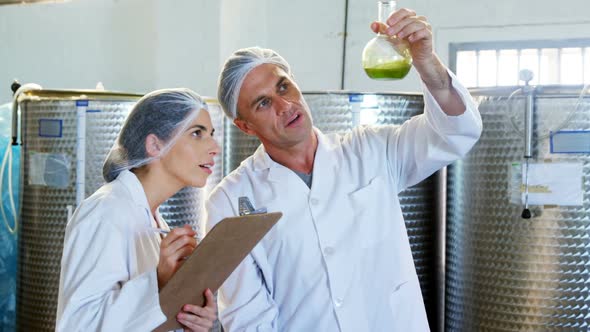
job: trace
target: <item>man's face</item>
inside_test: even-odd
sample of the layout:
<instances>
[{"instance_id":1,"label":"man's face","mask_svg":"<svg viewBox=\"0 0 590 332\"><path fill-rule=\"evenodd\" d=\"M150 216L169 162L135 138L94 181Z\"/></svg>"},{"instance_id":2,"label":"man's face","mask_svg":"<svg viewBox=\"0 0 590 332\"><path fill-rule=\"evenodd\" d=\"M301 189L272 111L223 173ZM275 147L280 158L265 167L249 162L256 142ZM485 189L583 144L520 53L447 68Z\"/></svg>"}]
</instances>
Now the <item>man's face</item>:
<instances>
[{"instance_id":1,"label":"man's face","mask_svg":"<svg viewBox=\"0 0 590 332\"><path fill-rule=\"evenodd\" d=\"M238 116L233 122L243 131L248 134L257 136L267 148L286 149L308 141L313 135L311 115L308 107L298 87L284 70L273 64L262 64L250 71L245 78L240 91L237 104Z\"/></svg>"}]
</instances>

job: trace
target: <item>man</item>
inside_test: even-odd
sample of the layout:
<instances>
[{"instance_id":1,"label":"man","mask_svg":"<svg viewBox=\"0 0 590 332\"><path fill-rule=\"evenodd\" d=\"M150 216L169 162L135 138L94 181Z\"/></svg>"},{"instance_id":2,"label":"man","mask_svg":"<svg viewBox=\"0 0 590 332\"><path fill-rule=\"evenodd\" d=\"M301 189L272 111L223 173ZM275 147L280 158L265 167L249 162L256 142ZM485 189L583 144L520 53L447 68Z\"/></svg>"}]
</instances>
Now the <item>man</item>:
<instances>
[{"instance_id":1,"label":"man","mask_svg":"<svg viewBox=\"0 0 590 332\"><path fill-rule=\"evenodd\" d=\"M425 114L413 118L399 127L389 126L357 128L347 135L325 135L313 127L310 112L285 60L271 50L256 48L238 50L228 59L220 76L219 99L226 113L244 133L257 136L262 144L255 153L224 179L212 193L206 204L208 230L223 217L238 215L238 197L249 196L255 208L265 207L270 211L282 211L284 216L234 272L220 290L220 319L225 329L231 331L422 331L429 329L419 284L397 194L466 154L481 134L481 118L469 94L433 53L431 28L426 19L407 9L401 9L390 16L387 27L374 22L371 29L408 40L415 67L424 83Z\"/></svg>"}]
</instances>

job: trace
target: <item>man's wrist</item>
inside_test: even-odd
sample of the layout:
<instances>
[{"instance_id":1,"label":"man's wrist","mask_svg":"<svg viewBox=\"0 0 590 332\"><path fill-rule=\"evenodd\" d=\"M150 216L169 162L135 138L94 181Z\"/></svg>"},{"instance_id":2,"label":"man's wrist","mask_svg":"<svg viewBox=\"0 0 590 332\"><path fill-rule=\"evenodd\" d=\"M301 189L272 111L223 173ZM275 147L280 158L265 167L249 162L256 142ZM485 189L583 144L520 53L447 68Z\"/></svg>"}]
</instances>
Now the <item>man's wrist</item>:
<instances>
[{"instance_id":1,"label":"man's wrist","mask_svg":"<svg viewBox=\"0 0 590 332\"><path fill-rule=\"evenodd\" d=\"M430 91L439 90L450 90L452 86L451 82L451 78L448 73L446 68L434 53L430 58L415 64L415 66L419 73L421 79Z\"/></svg>"},{"instance_id":2,"label":"man's wrist","mask_svg":"<svg viewBox=\"0 0 590 332\"><path fill-rule=\"evenodd\" d=\"M430 77L426 79L422 79L429 91L451 90L452 85L451 83L451 79L447 72L445 70L444 74L434 77Z\"/></svg>"}]
</instances>

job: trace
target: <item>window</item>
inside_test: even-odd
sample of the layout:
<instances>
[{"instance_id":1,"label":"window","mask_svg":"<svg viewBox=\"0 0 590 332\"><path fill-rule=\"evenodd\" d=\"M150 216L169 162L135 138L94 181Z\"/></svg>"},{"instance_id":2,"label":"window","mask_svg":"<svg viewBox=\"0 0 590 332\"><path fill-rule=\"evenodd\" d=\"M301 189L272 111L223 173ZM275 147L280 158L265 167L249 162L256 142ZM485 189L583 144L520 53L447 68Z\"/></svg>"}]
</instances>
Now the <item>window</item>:
<instances>
[{"instance_id":1,"label":"window","mask_svg":"<svg viewBox=\"0 0 590 332\"><path fill-rule=\"evenodd\" d=\"M485 87L522 85L525 83L519 80L519 70L526 69L533 71L533 79L529 84L538 85L569 85L590 84L590 39L578 39L574 40L554 41L529 41L466 43L450 44L450 62L451 68L466 87Z\"/></svg>"}]
</instances>

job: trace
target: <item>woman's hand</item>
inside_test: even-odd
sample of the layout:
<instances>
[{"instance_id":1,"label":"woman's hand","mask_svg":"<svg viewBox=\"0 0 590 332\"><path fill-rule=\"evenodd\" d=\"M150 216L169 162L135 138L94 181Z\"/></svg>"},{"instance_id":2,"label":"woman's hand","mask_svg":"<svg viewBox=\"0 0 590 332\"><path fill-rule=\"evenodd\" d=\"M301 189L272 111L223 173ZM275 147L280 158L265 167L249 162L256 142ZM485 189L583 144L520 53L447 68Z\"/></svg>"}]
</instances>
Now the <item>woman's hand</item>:
<instances>
[{"instance_id":1,"label":"woman's hand","mask_svg":"<svg viewBox=\"0 0 590 332\"><path fill-rule=\"evenodd\" d=\"M182 324L185 332L207 332L212 328L213 324L217 317L217 304L210 289L206 289L204 293L206 300L205 306L201 307L196 305L192 305L188 304L184 305L181 312L177 314L177 321Z\"/></svg>"},{"instance_id":2,"label":"woman's hand","mask_svg":"<svg viewBox=\"0 0 590 332\"><path fill-rule=\"evenodd\" d=\"M197 234L191 227L190 225L183 225L185 226L174 229L167 234L162 241L160 247L160 255L157 269L158 283L158 287L160 290L164 286L183 263L185 258L191 254L197 245L197 240L193 237Z\"/></svg>"}]
</instances>

